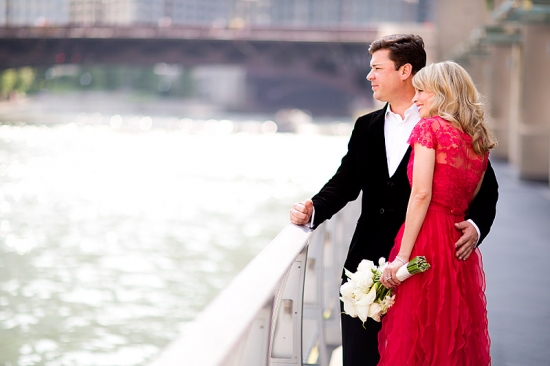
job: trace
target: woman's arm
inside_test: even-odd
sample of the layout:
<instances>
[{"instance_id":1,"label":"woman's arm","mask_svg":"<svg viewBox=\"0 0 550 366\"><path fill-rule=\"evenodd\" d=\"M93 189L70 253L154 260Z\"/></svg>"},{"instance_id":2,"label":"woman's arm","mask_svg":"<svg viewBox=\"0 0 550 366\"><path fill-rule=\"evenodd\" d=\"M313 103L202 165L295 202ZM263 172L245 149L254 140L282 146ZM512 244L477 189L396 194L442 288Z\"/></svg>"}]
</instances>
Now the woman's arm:
<instances>
[{"instance_id":1,"label":"woman's arm","mask_svg":"<svg viewBox=\"0 0 550 366\"><path fill-rule=\"evenodd\" d=\"M415 153L413 169L413 180L411 194L408 204L403 238L398 256L407 262L408 261L417 237L424 220L429 205L431 201L432 193L433 176L435 163L435 150L423 146L419 144L414 144Z\"/></svg>"},{"instance_id":2,"label":"woman's arm","mask_svg":"<svg viewBox=\"0 0 550 366\"><path fill-rule=\"evenodd\" d=\"M407 209L404 233L398 255L399 259L392 262L385 269L381 282L387 287L392 287L400 284L396 277L397 270L405 263L409 261L411 253L421 227L424 221L428 207L431 201L433 178L435 163L435 150L416 143L414 146L414 154L413 177L412 188ZM390 276L392 279L385 279Z\"/></svg>"}]
</instances>

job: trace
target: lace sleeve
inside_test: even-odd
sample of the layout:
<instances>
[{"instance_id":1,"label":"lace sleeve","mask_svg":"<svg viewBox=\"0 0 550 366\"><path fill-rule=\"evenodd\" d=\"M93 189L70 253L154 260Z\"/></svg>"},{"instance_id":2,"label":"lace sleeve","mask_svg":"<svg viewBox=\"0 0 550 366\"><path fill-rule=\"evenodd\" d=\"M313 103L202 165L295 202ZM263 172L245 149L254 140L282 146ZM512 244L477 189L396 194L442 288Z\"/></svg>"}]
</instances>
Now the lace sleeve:
<instances>
[{"instance_id":1,"label":"lace sleeve","mask_svg":"<svg viewBox=\"0 0 550 366\"><path fill-rule=\"evenodd\" d=\"M421 145L431 149L435 149L437 142L436 134L434 130L433 123L432 119L421 119L413 129L409 138L408 142L412 147L416 143L420 143Z\"/></svg>"}]
</instances>

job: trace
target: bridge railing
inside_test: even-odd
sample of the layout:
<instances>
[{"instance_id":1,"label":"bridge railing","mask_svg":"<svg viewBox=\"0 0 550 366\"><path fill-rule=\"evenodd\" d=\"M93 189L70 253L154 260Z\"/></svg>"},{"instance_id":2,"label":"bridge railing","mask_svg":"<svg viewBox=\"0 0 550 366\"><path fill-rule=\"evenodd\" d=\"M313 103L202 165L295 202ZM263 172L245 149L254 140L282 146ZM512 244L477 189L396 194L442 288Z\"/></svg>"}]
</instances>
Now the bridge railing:
<instances>
[{"instance_id":1,"label":"bridge railing","mask_svg":"<svg viewBox=\"0 0 550 366\"><path fill-rule=\"evenodd\" d=\"M360 44L364 46L368 44L378 36L378 27L367 26L330 28L324 27L287 27L261 26L255 25L251 27L237 28L224 28L205 26L196 26L184 25L165 27L146 25L131 25L127 26L113 25L95 25L91 26L65 25L63 26L0 26L0 39L27 39L31 38L50 39L84 39L89 38L93 39L112 38L135 39L141 40L146 39L207 40L230 40L283 41L302 42L341 43L345 44L350 43Z\"/></svg>"},{"instance_id":2,"label":"bridge railing","mask_svg":"<svg viewBox=\"0 0 550 366\"><path fill-rule=\"evenodd\" d=\"M330 220L326 222L314 231L289 224L245 267L222 293L189 325L185 327L183 333L169 345L150 366L245 366L278 365L329 365L332 350L341 344L340 331L340 306L338 298L342 267L359 212L359 199L348 205Z\"/></svg>"}]
</instances>

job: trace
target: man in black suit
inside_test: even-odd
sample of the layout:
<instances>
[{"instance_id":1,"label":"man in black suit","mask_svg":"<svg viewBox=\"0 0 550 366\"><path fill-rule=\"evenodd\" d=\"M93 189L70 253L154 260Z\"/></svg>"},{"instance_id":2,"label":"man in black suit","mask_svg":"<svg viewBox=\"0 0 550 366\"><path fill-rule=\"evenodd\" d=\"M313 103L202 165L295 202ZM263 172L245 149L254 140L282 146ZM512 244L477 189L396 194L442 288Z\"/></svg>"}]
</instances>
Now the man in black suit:
<instances>
[{"instance_id":1,"label":"man in black suit","mask_svg":"<svg viewBox=\"0 0 550 366\"><path fill-rule=\"evenodd\" d=\"M354 272L361 260L368 259L376 263L380 257L388 257L398 230L404 221L411 188L409 184L406 171L411 151L407 141L411 131L420 118L416 106L411 102L416 91L412 85L412 76L426 64L426 55L422 38L414 35L391 35L375 41L370 45L371 69L367 77L371 83L374 98L387 103L385 107L358 118L348 144L348 150L335 174L312 199L294 204L290 213L291 222L298 225L310 225L313 229L332 216L362 192L362 211L355 230L344 267ZM469 208L465 221L457 224L456 229L462 231L462 236L456 244L458 260L465 260L488 233L496 215L496 204L498 197L498 186L493 169L489 163L481 189ZM364 326L359 319L342 314L341 319L344 366L359 366L376 365L379 360L377 336L382 324L369 319Z\"/></svg>"}]
</instances>

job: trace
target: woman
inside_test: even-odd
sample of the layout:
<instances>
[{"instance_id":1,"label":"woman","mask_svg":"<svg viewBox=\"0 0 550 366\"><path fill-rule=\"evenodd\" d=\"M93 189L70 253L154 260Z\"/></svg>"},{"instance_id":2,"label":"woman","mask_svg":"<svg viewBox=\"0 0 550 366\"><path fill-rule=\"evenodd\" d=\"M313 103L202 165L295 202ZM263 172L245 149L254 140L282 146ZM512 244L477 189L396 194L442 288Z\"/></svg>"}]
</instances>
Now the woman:
<instances>
[{"instance_id":1,"label":"woman","mask_svg":"<svg viewBox=\"0 0 550 366\"><path fill-rule=\"evenodd\" d=\"M455 223L463 221L465 211L479 189L487 165L489 152L496 144L484 122L484 113L478 93L470 77L462 67L453 62L441 62L425 67L414 76L413 82L416 92L413 102L417 105L421 118L408 139L413 149L407 170L412 189L407 210L406 221L399 232L389 258L391 262L384 271L382 282L386 287L396 287L396 301L385 316L379 336L379 349L381 356L380 365L434 365L466 365L485 366L491 363L489 351L490 341L488 333L484 274L479 250L473 251L470 256L462 260L456 257L455 244L461 233L453 227ZM396 278L396 271L416 255L423 255L432 266L428 271L414 276L401 284Z\"/></svg>"}]
</instances>

